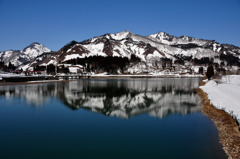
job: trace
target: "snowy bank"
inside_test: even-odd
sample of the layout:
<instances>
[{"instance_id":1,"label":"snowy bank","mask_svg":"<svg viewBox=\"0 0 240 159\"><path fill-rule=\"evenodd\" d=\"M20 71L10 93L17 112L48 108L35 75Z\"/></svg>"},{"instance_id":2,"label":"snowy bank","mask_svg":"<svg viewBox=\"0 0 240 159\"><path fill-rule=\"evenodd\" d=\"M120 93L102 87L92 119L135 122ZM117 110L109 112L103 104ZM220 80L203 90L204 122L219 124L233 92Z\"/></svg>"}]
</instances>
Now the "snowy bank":
<instances>
[{"instance_id":1,"label":"snowy bank","mask_svg":"<svg viewBox=\"0 0 240 159\"><path fill-rule=\"evenodd\" d=\"M208 98L213 106L219 109L223 110L228 113L235 119L236 119L239 124L240 122L240 76L238 75L233 75L229 76L224 76L217 84L216 82L212 80L207 82L205 86L201 86L200 88L206 93L208 94Z\"/></svg>"}]
</instances>

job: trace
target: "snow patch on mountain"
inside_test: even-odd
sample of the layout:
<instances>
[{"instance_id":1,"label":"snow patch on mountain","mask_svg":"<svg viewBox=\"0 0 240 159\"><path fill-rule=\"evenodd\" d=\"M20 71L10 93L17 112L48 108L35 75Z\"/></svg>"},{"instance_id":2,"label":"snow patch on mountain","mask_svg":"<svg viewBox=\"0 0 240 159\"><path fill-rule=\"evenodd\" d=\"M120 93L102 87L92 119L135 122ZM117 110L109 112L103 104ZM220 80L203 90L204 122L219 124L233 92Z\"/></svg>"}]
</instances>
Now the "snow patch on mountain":
<instances>
[{"instance_id":1,"label":"snow patch on mountain","mask_svg":"<svg viewBox=\"0 0 240 159\"><path fill-rule=\"evenodd\" d=\"M117 40L121 40L130 36L131 36L132 32L131 34L130 32L126 30L126 31L121 32L117 33L109 34L109 36L113 39Z\"/></svg>"}]
</instances>

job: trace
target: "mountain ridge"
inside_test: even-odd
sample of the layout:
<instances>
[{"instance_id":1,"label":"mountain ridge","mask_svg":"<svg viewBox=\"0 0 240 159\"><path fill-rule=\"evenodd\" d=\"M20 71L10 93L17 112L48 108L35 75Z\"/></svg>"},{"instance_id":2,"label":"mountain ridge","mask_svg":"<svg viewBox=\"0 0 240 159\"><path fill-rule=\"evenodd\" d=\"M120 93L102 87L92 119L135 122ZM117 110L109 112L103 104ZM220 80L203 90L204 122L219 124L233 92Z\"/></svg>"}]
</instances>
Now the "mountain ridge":
<instances>
[{"instance_id":1,"label":"mountain ridge","mask_svg":"<svg viewBox=\"0 0 240 159\"><path fill-rule=\"evenodd\" d=\"M206 69L206 64L214 63L219 66L223 67L224 64L227 70L228 65L232 65L240 66L240 48L233 45L221 44L213 40L209 40L199 39L187 36L183 36L177 37L171 35L164 32L160 32L146 36L135 34L127 30L121 32L115 33L107 33L103 35L94 37L80 42L74 41L70 42L60 49L54 55L47 59L45 59L45 62L40 64L42 66L46 66L50 64L61 64L68 63L70 64L77 63L73 61L79 59L84 59L92 57L109 57L128 58L130 61L133 54L143 62L140 67L145 67L153 69L150 72L159 68L159 67L164 68L160 65L165 65L166 61L170 62L174 64L177 61L186 66L189 65L197 65L199 66L205 64L204 68ZM97 61L92 61L90 65L96 65ZM33 66L39 65L35 61ZM86 65L86 62L81 62L81 64ZM228 56L232 56L229 60Z\"/></svg>"},{"instance_id":2,"label":"mountain ridge","mask_svg":"<svg viewBox=\"0 0 240 159\"><path fill-rule=\"evenodd\" d=\"M99 61L93 61L89 62L88 58L93 57L101 57L105 58L107 57L126 58L131 61L131 58L134 56L139 59L139 67L146 67L146 70L151 68L151 72L160 68L165 68L166 62L171 63L171 67L175 67L180 64L185 67L180 66L180 69L186 69L186 67L195 66L200 66L205 68L209 64L215 64L217 69L220 66L226 70L231 69L236 66L235 70L240 67L240 48L231 44L223 44L219 43L214 40L199 39L185 35L177 37L164 32L160 32L144 36L132 33L126 29L125 31L114 33L109 33L84 40L80 42L72 41L67 44L49 56L43 58L39 58L39 55L50 50L40 52L37 48L40 53L34 57L37 53L32 53L30 48L36 45L41 45L41 44L34 42L23 50L32 56L32 59L28 58L30 62L26 65L21 67L32 69L38 65L44 67L51 64L55 65L62 64L81 64L83 68L87 65L95 65L99 66ZM125 67L126 71L129 67L134 67L136 69L137 66L132 66L132 64ZM77 59L82 59L83 61L79 63L75 63ZM24 63L19 61L20 65ZM192 67L190 70L195 68Z\"/></svg>"}]
</instances>

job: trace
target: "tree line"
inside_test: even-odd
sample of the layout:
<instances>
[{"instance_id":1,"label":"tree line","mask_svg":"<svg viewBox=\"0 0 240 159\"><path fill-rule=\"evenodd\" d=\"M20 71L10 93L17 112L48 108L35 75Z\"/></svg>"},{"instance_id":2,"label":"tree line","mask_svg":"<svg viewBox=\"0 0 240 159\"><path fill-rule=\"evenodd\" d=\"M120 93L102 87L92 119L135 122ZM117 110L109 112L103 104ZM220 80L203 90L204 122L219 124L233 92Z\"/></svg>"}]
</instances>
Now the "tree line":
<instances>
[{"instance_id":1,"label":"tree line","mask_svg":"<svg viewBox=\"0 0 240 159\"><path fill-rule=\"evenodd\" d=\"M72 59L64 62L64 63L69 64L76 65L80 65L85 66L87 72L93 72L98 71L107 72L113 74L119 73L117 72L120 71L123 73L125 69L130 63L134 63L142 61L138 57L132 54L130 59L129 59L126 57L119 57L109 56L105 57L101 56L94 56L82 58Z\"/></svg>"},{"instance_id":2,"label":"tree line","mask_svg":"<svg viewBox=\"0 0 240 159\"><path fill-rule=\"evenodd\" d=\"M11 62L7 63L9 64L7 65L6 66L4 62L0 62L0 70L7 72L11 72L15 70L16 68Z\"/></svg>"}]
</instances>

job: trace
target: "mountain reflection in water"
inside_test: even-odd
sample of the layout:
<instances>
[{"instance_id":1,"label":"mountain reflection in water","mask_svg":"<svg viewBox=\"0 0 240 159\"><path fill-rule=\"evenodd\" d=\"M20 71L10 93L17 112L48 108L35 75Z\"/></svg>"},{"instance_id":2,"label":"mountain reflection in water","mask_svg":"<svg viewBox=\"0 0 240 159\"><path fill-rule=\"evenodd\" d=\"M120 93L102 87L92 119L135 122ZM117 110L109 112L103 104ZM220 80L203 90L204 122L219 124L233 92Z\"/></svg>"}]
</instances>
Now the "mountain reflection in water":
<instances>
[{"instance_id":1,"label":"mountain reflection in water","mask_svg":"<svg viewBox=\"0 0 240 159\"><path fill-rule=\"evenodd\" d=\"M18 98L24 99L27 103L36 107L42 106L52 98L57 98L65 105L73 110L76 110L82 108L86 109L109 116L115 116L128 119L133 116L141 114L146 114L160 118L162 118L168 115L177 113L184 115L191 113L198 112L201 110L200 99L195 90L199 85L200 78L182 78L177 79L171 78L151 78L147 79L86 79L60 83L38 84L11 86L0 87L0 96L7 99Z\"/></svg>"}]
</instances>

